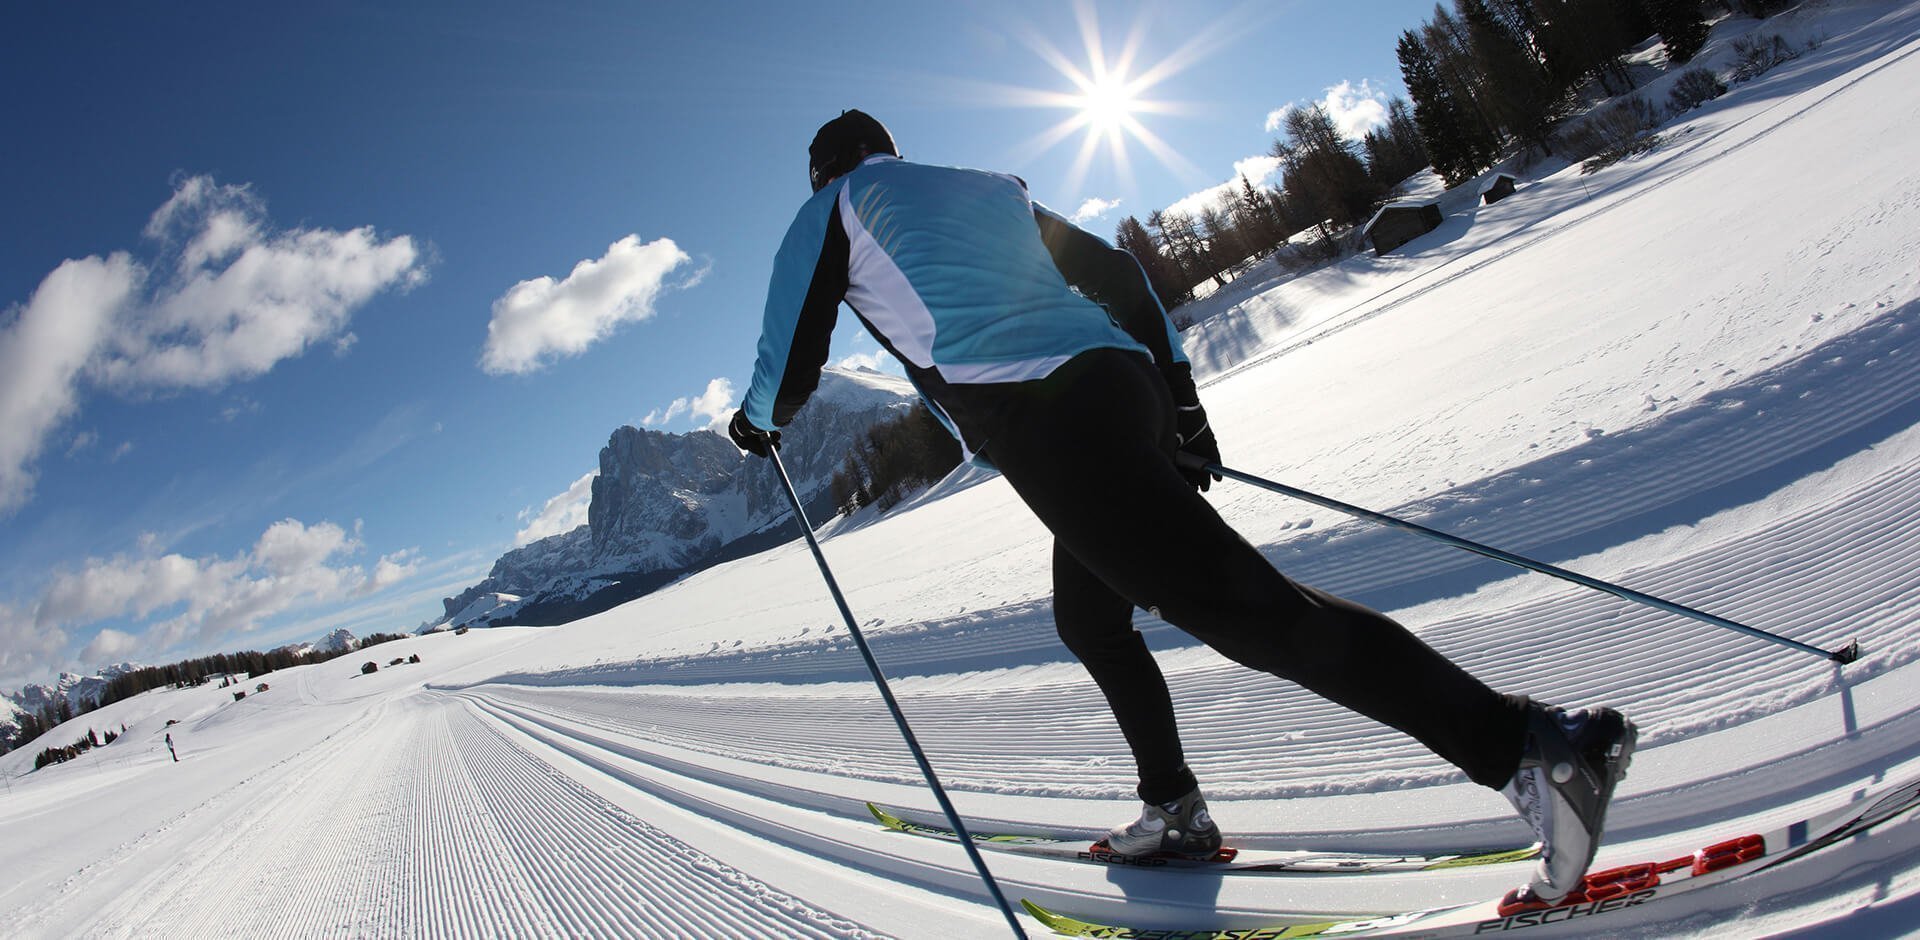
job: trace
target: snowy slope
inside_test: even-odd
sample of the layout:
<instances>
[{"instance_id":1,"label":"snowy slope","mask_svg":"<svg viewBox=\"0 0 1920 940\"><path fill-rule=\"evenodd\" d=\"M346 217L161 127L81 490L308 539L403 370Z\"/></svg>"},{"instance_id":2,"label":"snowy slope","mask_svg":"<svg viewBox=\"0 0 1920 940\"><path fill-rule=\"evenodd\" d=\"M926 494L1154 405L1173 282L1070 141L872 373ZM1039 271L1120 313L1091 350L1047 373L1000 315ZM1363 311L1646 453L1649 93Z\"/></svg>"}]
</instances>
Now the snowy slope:
<instances>
[{"instance_id":1,"label":"snowy slope","mask_svg":"<svg viewBox=\"0 0 1920 940\"><path fill-rule=\"evenodd\" d=\"M1622 789L1599 865L1683 855L1730 831L1753 831L1920 773L1920 165L1920 3L1829 2L1773 27L1821 32L1821 48L1668 126L1662 148L1585 178L1570 170L1526 180L1514 198L1469 212L1387 258L1358 258L1232 302L1188 338L1229 464L1555 562L1828 648L1858 637L1867 656L1846 668L1223 482L1213 503L1285 570L1386 609L1497 687L1557 701L1616 703L1643 725L1643 749ZM31 754L0 755L0 921L21 936L317 935L998 936L1006 930L958 848L878 831L860 804L872 798L930 820L933 804L859 665L804 546L791 545L703 572L630 604L561 628L445 633L382 644L365 658L423 657L361 677L359 655L273 675L270 693L153 692L82 717L128 738L30 776ZM1045 535L1000 480L967 477L884 519L834 529L824 552L960 807L988 822L1082 838L1131 814L1129 758L1102 702L1050 633ZM1251 848L1413 851L1523 841L1505 806L1398 735L1229 663L1142 616L1174 687L1191 759L1234 841ZM991 854L1007 893L1086 916L1164 927L1255 926L1319 914L1382 913L1490 896L1524 878L1524 866L1365 877L1251 878L1122 871ZM1606 932L1645 936L1894 935L1920 930L1920 822L1903 817L1816 856L1731 885L1621 912ZM180 763L159 742L171 717Z\"/></svg>"}]
</instances>

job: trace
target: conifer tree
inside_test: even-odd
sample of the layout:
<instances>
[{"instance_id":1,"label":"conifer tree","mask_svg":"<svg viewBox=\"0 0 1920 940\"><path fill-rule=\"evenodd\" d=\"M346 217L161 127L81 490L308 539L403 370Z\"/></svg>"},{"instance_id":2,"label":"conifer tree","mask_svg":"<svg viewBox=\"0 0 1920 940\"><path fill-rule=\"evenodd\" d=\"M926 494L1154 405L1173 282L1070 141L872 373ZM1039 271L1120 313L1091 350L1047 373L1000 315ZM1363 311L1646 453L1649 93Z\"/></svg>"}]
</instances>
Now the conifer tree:
<instances>
[{"instance_id":1,"label":"conifer tree","mask_svg":"<svg viewBox=\"0 0 1920 940\"><path fill-rule=\"evenodd\" d=\"M1670 62L1683 63L1691 60L1705 44L1709 29L1697 0L1641 0L1655 31L1662 37Z\"/></svg>"},{"instance_id":2,"label":"conifer tree","mask_svg":"<svg viewBox=\"0 0 1920 940\"><path fill-rule=\"evenodd\" d=\"M1368 216L1383 192L1354 152L1354 146L1343 137L1324 106L1317 104L1311 107L1292 109L1285 118L1286 138L1273 144L1272 154L1281 160L1284 168L1283 185L1290 199L1312 211L1319 223L1355 224ZM1323 228L1323 236L1332 236Z\"/></svg>"},{"instance_id":3,"label":"conifer tree","mask_svg":"<svg viewBox=\"0 0 1920 940\"><path fill-rule=\"evenodd\" d=\"M1441 74L1438 59L1430 45L1411 29L1402 34L1397 50L1404 82L1414 103L1413 116L1424 148L1435 171L1451 186L1471 178L1486 165L1469 129L1469 120L1464 106Z\"/></svg>"},{"instance_id":4,"label":"conifer tree","mask_svg":"<svg viewBox=\"0 0 1920 940\"><path fill-rule=\"evenodd\" d=\"M1560 94L1551 86L1538 61L1526 52L1519 37L1512 35L1482 0L1455 0L1467 39L1466 50L1477 73L1489 113L1501 131L1510 137L1551 153L1549 139Z\"/></svg>"},{"instance_id":5,"label":"conifer tree","mask_svg":"<svg viewBox=\"0 0 1920 940\"><path fill-rule=\"evenodd\" d=\"M1187 298L1189 286L1182 283L1177 270L1170 260L1160 251L1153 238L1136 217L1128 216L1119 223L1116 230L1115 245L1133 256L1143 269L1152 288L1162 304L1170 308L1184 302Z\"/></svg>"}]
</instances>

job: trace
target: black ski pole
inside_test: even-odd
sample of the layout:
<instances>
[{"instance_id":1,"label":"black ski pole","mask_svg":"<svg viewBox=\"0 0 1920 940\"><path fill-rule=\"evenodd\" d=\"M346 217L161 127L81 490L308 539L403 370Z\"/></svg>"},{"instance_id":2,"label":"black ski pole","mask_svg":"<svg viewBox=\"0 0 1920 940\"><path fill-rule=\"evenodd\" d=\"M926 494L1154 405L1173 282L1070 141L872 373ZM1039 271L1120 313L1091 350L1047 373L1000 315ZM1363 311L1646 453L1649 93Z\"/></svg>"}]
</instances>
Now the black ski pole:
<instances>
[{"instance_id":1,"label":"black ski pole","mask_svg":"<svg viewBox=\"0 0 1920 940\"><path fill-rule=\"evenodd\" d=\"M769 455L807 543L849 631L890 713L935 797L967 854L1005 918L1014 935L1024 940L1027 936L977 848L961 817L947 795L932 765L917 740L880 667L864 637L828 565L776 448L771 448Z\"/></svg>"},{"instance_id":2,"label":"black ski pole","mask_svg":"<svg viewBox=\"0 0 1920 940\"><path fill-rule=\"evenodd\" d=\"M1290 486L1206 462L1203 458L1181 452L1175 462L1191 469L1200 469L1373 522L1406 530L1449 545L1518 567L1545 574L1628 600L1739 632L1842 664L1852 663L1860 656L1860 648L1857 640L1838 650L1828 650L1688 607L1615 584L1426 527L1412 522L1351 505Z\"/></svg>"}]
</instances>

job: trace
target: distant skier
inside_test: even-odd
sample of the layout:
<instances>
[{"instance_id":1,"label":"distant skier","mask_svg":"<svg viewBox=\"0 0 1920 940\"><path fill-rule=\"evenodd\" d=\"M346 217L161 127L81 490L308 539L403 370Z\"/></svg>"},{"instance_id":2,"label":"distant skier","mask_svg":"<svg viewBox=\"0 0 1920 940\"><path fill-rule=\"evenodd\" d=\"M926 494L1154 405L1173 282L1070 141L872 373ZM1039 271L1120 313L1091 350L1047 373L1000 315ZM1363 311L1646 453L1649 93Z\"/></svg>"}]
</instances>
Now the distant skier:
<instances>
[{"instance_id":1,"label":"distant skier","mask_svg":"<svg viewBox=\"0 0 1920 940\"><path fill-rule=\"evenodd\" d=\"M178 757L174 747L174 743L169 731L165 736L165 743L168 748L174 762L178 762Z\"/></svg>"},{"instance_id":2,"label":"distant skier","mask_svg":"<svg viewBox=\"0 0 1920 940\"><path fill-rule=\"evenodd\" d=\"M1244 665L1284 678L1414 737L1476 782L1504 793L1544 845L1543 863L1520 895L1555 902L1576 887L1594 857L1613 790L1628 768L1637 730L1610 708L1568 710L1496 693L1380 613L1287 579L1224 522L1203 497L1210 475L1175 463L1179 450L1217 462L1219 451L1177 333L1136 261L1030 199L1023 181L1010 175L904 162L884 125L854 109L821 126L809 149L812 197L801 207L776 256L752 380L728 431L740 448L765 458L818 383L842 300L903 367L927 403L972 459L995 467L1053 534L1054 612L1059 635L1101 688L1134 755L1143 807L1138 820L1112 830L1106 840L1117 853L1211 855L1222 841L1183 754L1167 684L1130 618L1135 607L1154 613Z\"/></svg>"}]
</instances>

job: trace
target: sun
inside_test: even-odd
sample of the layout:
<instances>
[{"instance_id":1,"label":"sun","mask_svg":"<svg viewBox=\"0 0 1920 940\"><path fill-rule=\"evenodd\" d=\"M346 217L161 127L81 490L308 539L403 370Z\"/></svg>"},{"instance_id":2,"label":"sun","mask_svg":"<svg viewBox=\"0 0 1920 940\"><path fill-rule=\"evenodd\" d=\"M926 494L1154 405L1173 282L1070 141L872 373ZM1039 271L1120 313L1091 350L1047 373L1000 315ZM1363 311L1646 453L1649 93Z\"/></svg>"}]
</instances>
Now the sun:
<instances>
[{"instance_id":1,"label":"sun","mask_svg":"<svg viewBox=\"0 0 1920 940\"><path fill-rule=\"evenodd\" d=\"M1084 57L1076 61L1035 29L1015 30L1014 34L1068 83L1068 89L1007 88L1005 104L1065 110L1065 117L1019 148L1015 159L1033 158L1078 135L1080 141L1065 182L1069 191L1078 190L1098 160L1111 166L1125 186L1132 183L1132 147L1144 148L1160 164L1185 176L1200 178L1205 174L1144 124L1145 116L1184 113L1193 107L1147 97L1159 85L1228 44L1235 37L1229 21L1214 21L1164 57L1142 63L1142 49L1147 44L1148 22L1143 18L1135 21L1122 41L1112 47L1104 41L1093 0L1072 0Z\"/></svg>"},{"instance_id":2,"label":"sun","mask_svg":"<svg viewBox=\"0 0 1920 940\"><path fill-rule=\"evenodd\" d=\"M1140 105L1135 91L1124 75L1108 74L1089 80L1083 79L1079 94L1076 98L1077 122L1084 124L1091 134L1109 138L1117 136L1135 122L1134 113Z\"/></svg>"}]
</instances>

